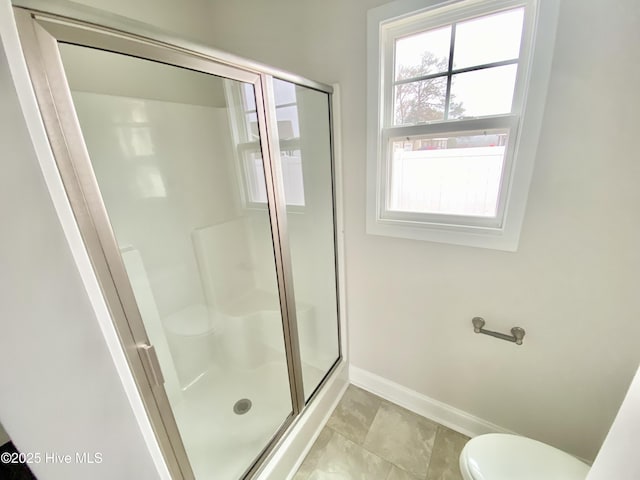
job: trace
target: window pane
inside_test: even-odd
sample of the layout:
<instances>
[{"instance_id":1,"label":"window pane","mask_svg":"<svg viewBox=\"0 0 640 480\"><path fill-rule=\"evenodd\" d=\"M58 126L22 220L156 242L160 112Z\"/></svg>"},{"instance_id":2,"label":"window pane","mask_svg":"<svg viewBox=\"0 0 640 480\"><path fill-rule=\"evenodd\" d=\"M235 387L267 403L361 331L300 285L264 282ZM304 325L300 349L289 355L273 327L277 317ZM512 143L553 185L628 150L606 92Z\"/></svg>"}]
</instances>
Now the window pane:
<instances>
[{"instance_id":1,"label":"window pane","mask_svg":"<svg viewBox=\"0 0 640 480\"><path fill-rule=\"evenodd\" d=\"M244 111L256 111L255 95L253 85L249 84L242 84L242 91L244 106Z\"/></svg>"},{"instance_id":2,"label":"window pane","mask_svg":"<svg viewBox=\"0 0 640 480\"><path fill-rule=\"evenodd\" d=\"M387 209L397 211L487 217L496 216L503 164L508 134L508 130L493 130L485 132L476 132L440 137L423 137L395 138L391 140L391 157L389 187L387 199Z\"/></svg>"},{"instance_id":3,"label":"window pane","mask_svg":"<svg viewBox=\"0 0 640 480\"><path fill-rule=\"evenodd\" d=\"M287 205L301 206L305 206L303 173L301 151L297 150L287 151L281 150L282 171L285 197Z\"/></svg>"},{"instance_id":4,"label":"window pane","mask_svg":"<svg viewBox=\"0 0 640 480\"><path fill-rule=\"evenodd\" d=\"M290 139L299 137L300 133L298 115L298 108L295 104L291 106L283 107L276 107L276 114L278 125L278 132L280 140ZM274 82L274 86L278 83Z\"/></svg>"},{"instance_id":5,"label":"window pane","mask_svg":"<svg viewBox=\"0 0 640 480\"><path fill-rule=\"evenodd\" d=\"M259 133L258 124L257 113L253 112L254 113L246 113L245 115L247 138L243 141L254 141L259 139Z\"/></svg>"},{"instance_id":6,"label":"window pane","mask_svg":"<svg viewBox=\"0 0 640 480\"><path fill-rule=\"evenodd\" d=\"M444 119L444 108L446 96L446 76L437 78L397 85L395 88L394 111L394 124L399 125L414 124Z\"/></svg>"},{"instance_id":7,"label":"window pane","mask_svg":"<svg viewBox=\"0 0 640 480\"><path fill-rule=\"evenodd\" d=\"M295 84L277 79L274 79L273 83L274 93L275 100L276 106L295 103L297 102L296 95Z\"/></svg>"},{"instance_id":8,"label":"window pane","mask_svg":"<svg viewBox=\"0 0 640 480\"><path fill-rule=\"evenodd\" d=\"M524 8L516 9L470 20L456 25L454 59L454 69L462 68L500 61L519 58L519 53L523 22Z\"/></svg>"},{"instance_id":9,"label":"window pane","mask_svg":"<svg viewBox=\"0 0 640 480\"><path fill-rule=\"evenodd\" d=\"M281 160L285 197L287 205L304 206L305 204L304 198L303 177L301 153L299 149L289 151L281 150ZM246 187L248 198L251 203L267 203L267 194L261 153L258 151L246 151L243 157L244 165L244 176L246 183Z\"/></svg>"},{"instance_id":10,"label":"window pane","mask_svg":"<svg viewBox=\"0 0 640 480\"><path fill-rule=\"evenodd\" d=\"M455 75L452 78L451 97L449 109L449 118L477 117L491 115L510 113L511 109L517 70L517 65L508 65L500 67L489 68Z\"/></svg>"},{"instance_id":11,"label":"window pane","mask_svg":"<svg viewBox=\"0 0 640 480\"><path fill-rule=\"evenodd\" d=\"M248 151L243 154L244 170L244 177L249 201L253 203L266 203L267 201L266 185L264 171L262 164L262 157L260 151Z\"/></svg>"},{"instance_id":12,"label":"window pane","mask_svg":"<svg viewBox=\"0 0 640 480\"><path fill-rule=\"evenodd\" d=\"M395 79L399 80L413 78L433 73L446 72L448 67L451 36L451 25L441 28L413 35L396 40L395 49Z\"/></svg>"}]
</instances>

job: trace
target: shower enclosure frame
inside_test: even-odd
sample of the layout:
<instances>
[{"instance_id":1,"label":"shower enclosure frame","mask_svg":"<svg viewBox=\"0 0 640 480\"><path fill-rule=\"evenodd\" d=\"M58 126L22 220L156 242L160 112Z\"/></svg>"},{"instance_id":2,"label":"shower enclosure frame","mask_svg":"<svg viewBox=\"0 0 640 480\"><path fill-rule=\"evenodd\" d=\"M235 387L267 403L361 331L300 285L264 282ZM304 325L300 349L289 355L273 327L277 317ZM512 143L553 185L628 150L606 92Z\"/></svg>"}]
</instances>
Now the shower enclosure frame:
<instances>
[{"instance_id":1,"label":"shower enclosure frame","mask_svg":"<svg viewBox=\"0 0 640 480\"><path fill-rule=\"evenodd\" d=\"M167 35L146 25L111 15L97 14L91 9L83 10L60 8L54 14L41 6L47 2L14 2L14 13L26 62L42 118L61 178L87 251L157 440L172 477L188 480L195 478L163 385L157 358L148 338L93 169L77 117L58 48L58 43L68 43L136 57L245 82L252 84L256 93L258 121L273 244L291 399L292 411L253 463L241 478L252 478L300 417L305 406L311 402L343 360L340 324L340 309L334 137L331 95L332 87ZM301 358L298 338L292 268L287 233L286 211L279 150L272 78L281 79L328 94L332 189L333 243L338 325L338 357L306 403L303 387Z\"/></svg>"}]
</instances>

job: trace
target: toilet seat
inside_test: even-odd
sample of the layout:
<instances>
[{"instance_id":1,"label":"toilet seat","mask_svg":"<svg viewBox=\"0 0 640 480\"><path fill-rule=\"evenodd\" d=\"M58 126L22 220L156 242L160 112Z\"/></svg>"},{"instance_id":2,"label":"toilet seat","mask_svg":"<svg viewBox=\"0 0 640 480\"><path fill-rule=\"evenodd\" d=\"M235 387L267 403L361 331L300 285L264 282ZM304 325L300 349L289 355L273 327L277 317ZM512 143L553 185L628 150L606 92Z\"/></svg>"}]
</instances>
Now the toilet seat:
<instances>
[{"instance_id":1,"label":"toilet seat","mask_svg":"<svg viewBox=\"0 0 640 480\"><path fill-rule=\"evenodd\" d=\"M486 434L474 438L467 443L460 454L460 467L464 480L584 480L589 470L589 466L570 455L546 444L521 436L506 434Z\"/></svg>"}]
</instances>

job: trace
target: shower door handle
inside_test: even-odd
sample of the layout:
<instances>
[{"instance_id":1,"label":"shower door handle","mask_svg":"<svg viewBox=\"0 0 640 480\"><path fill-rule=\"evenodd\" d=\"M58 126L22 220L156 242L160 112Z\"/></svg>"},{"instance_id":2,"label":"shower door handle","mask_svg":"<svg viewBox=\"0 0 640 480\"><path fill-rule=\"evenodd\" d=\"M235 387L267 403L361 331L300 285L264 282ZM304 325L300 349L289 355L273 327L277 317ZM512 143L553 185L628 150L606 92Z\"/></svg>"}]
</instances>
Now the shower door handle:
<instances>
[{"instance_id":1,"label":"shower door handle","mask_svg":"<svg viewBox=\"0 0 640 480\"><path fill-rule=\"evenodd\" d=\"M156 385L161 387L164 383L164 378L160 366L156 351L153 345L145 344L138 347L140 351L143 358L143 361L147 364L148 368L151 373L151 377L150 380Z\"/></svg>"}]
</instances>

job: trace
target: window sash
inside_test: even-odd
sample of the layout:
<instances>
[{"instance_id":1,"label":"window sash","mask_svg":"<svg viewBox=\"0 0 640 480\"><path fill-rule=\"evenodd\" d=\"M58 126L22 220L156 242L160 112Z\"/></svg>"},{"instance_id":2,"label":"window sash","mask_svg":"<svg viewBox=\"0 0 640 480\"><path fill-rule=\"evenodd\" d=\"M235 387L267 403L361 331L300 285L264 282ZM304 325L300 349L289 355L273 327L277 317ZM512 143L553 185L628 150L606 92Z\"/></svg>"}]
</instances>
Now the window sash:
<instances>
[{"instance_id":1,"label":"window sash","mask_svg":"<svg viewBox=\"0 0 640 480\"><path fill-rule=\"evenodd\" d=\"M238 161L237 164L241 172L240 178L242 179L241 190L243 193L243 202L246 207L254 209L262 209L266 208L266 201L258 200L255 199L251 188L255 182L260 183L266 181L258 179L255 175L255 171L248 171L248 155L255 153L261 153L260 144L256 141L251 141L238 144L236 148ZM280 152L290 151L302 151L300 137L284 140L279 140ZM303 186L303 203L286 203L287 212L301 212L305 210L306 202Z\"/></svg>"},{"instance_id":2,"label":"window sash","mask_svg":"<svg viewBox=\"0 0 640 480\"><path fill-rule=\"evenodd\" d=\"M468 2L454 1L446 5L438 3L421 11L413 12L401 17L396 17L382 22L382 28L383 38L398 38L456 23L514 8L527 6L527 0L478 0ZM466 7L461 7L459 3L468 3Z\"/></svg>"},{"instance_id":3,"label":"window sash","mask_svg":"<svg viewBox=\"0 0 640 480\"><path fill-rule=\"evenodd\" d=\"M430 74L393 81L393 86L416 82L426 80L442 77L450 77L457 74L463 73L495 67L504 66L518 63L519 58L514 58L490 63L480 64L473 66L461 68Z\"/></svg>"},{"instance_id":4,"label":"window sash","mask_svg":"<svg viewBox=\"0 0 640 480\"><path fill-rule=\"evenodd\" d=\"M518 133L519 115L502 115L479 119L459 120L417 125L391 127L382 130L381 135L380 154L380 161L378 166L377 205L377 217L379 222L390 224L409 224L415 226L452 228L452 226L493 229L499 230L503 227L505 210L513 165L514 152ZM432 136L449 135L463 135L485 130L495 130L502 129L508 131L508 142L505 150L495 217L488 217L434 213L412 212L406 212L388 209L390 190L390 172L392 167L391 152L391 140L400 137Z\"/></svg>"},{"instance_id":5,"label":"window sash","mask_svg":"<svg viewBox=\"0 0 640 480\"><path fill-rule=\"evenodd\" d=\"M453 133L475 130L509 128L513 129L517 126L519 119L519 115L511 114L504 114L485 117L457 120L452 120L429 123L424 123L412 125L402 125L385 128L381 130L383 142L390 137Z\"/></svg>"},{"instance_id":6,"label":"window sash","mask_svg":"<svg viewBox=\"0 0 640 480\"><path fill-rule=\"evenodd\" d=\"M439 12L435 13L430 9L418 14L414 13L403 19L392 19L381 26L381 87L382 127L389 127L394 125L394 94L396 85L437 78L447 78L444 119L436 122L448 122L448 114L452 75L495 67L514 64L518 65L511 109L511 114L520 114L524 92L522 78L526 77L526 68L521 64L520 60L529 48L527 40L529 16L526 7L526 2L519 0L495 0L489 1L472 1L466 8L462 8L454 2L450 5L435 7ZM455 27L457 23L519 7L525 7L525 13L521 36L520 53L518 58L457 69L453 69L453 50L449 51L449 64L447 70L433 74L421 76L409 79L395 80L395 44L397 39L451 24ZM452 28L452 40L455 36L455 28ZM461 120L451 120L457 122Z\"/></svg>"}]
</instances>

